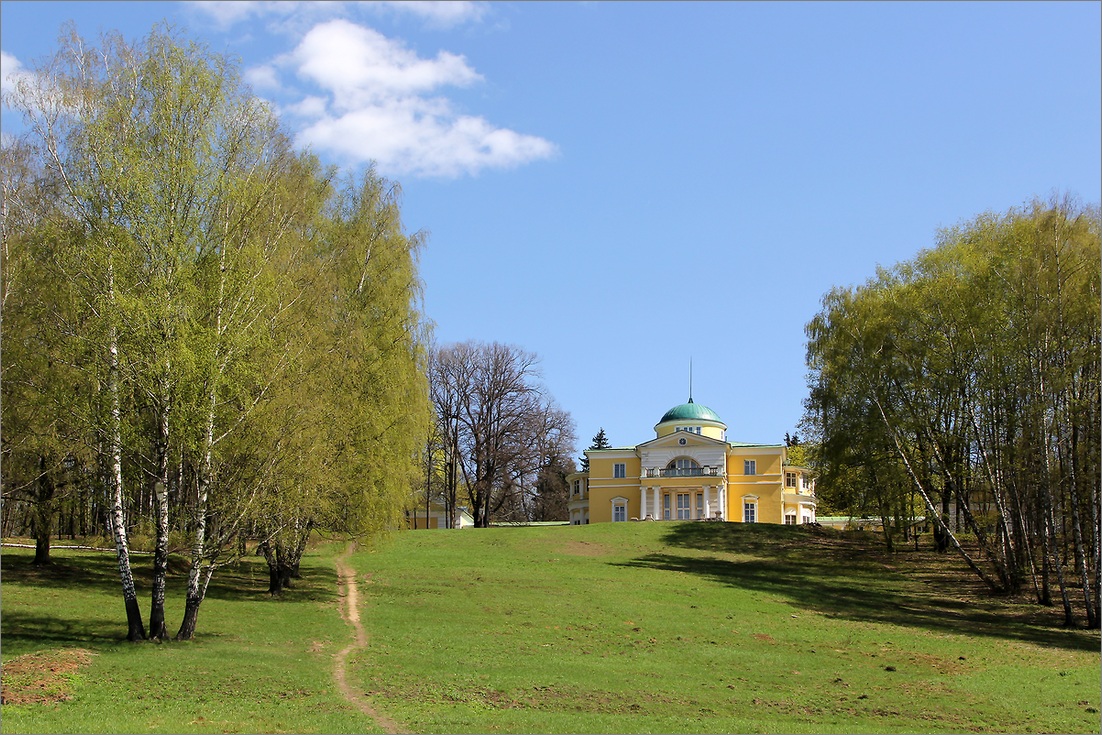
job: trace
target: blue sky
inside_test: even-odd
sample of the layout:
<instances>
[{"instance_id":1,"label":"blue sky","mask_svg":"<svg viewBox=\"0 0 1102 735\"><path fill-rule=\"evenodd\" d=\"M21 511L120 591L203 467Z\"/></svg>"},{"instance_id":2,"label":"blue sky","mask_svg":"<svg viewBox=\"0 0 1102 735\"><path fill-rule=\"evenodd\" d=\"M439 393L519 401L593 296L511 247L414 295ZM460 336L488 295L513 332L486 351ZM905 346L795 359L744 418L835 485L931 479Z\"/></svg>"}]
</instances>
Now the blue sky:
<instances>
[{"instance_id":1,"label":"blue sky","mask_svg":"<svg viewBox=\"0 0 1102 735\"><path fill-rule=\"evenodd\" d=\"M163 19L218 51L237 56L256 93L270 100L299 141L328 161L352 168L370 160L403 186L405 227L430 234L421 261L425 308L440 343L472 339L512 343L540 355L545 385L576 422L580 451L601 426L616 446L646 441L664 410L687 399L689 359L693 362L693 398L718 412L734 441L777 442L797 427L806 393L804 327L831 286L851 286L935 243L937 229L1061 192L1098 204L1102 179L1102 4L1095 2L870 3L628 2L567 3L0 2L0 40L4 82L54 51L61 23L71 19L89 40L112 28L135 40ZM18 131L18 121L4 110L4 132Z\"/></svg>"}]
</instances>

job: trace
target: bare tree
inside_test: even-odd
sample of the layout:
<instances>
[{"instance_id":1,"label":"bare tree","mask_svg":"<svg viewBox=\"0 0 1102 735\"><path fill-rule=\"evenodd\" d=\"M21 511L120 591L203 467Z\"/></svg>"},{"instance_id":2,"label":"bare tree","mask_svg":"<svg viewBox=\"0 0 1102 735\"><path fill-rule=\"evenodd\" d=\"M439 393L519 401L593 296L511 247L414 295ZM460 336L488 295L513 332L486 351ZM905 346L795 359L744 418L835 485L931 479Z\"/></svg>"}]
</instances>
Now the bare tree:
<instances>
[{"instance_id":1,"label":"bare tree","mask_svg":"<svg viewBox=\"0 0 1102 735\"><path fill-rule=\"evenodd\" d=\"M440 348L433 354L430 366L431 395L436 409L439 432L445 452L445 496L455 497L461 479L476 526L487 527L492 519L529 520L534 517L537 482L543 469L573 452L574 426L570 415L558 408L539 380L536 355L519 348L495 343L466 342Z\"/></svg>"}]
</instances>

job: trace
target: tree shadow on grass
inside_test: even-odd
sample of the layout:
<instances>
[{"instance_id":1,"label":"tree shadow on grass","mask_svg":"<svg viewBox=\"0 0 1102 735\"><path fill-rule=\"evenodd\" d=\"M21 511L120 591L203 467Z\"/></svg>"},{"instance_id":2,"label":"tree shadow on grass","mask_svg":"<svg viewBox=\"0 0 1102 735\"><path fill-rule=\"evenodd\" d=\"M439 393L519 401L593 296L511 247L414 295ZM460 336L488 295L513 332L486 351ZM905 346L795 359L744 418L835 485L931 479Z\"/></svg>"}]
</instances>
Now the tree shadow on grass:
<instances>
[{"instance_id":1,"label":"tree shadow on grass","mask_svg":"<svg viewBox=\"0 0 1102 735\"><path fill-rule=\"evenodd\" d=\"M40 566L33 564L33 551L5 549L0 560L5 581L48 588L69 588L76 586L121 596L121 584L115 554L109 552L68 551L53 555L50 564ZM270 598L267 593L269 581L266 563L261 559L246 557L240 561L217 569L208 587L206 599L233 601L253 601ZM283 599L327 600L336 598L337 575L335 569L319 566L303 567L303 577L294 581ZM182 594L187 581L188 561L178 554L170 557L167 581L169 594ZM139 596L147 595L152 583L152 557L134 556L130 561Z\"/></svg>"},{"instance_id":2,"label":"tree shadow on grass","mask_svg":"<svg viewBox=\"0 0 1102 735\"><path fill-rule=\"evenodd\" d=\"M6 653L33 651L47 645L59 647L78 646L92 648L116 645L125 641L126 621L116 558L111 552L68 551L54 555L50 565L33 565L33 551L5 549L1 558L3 583L32 589L51 590L79 589L103 596L103 604L96 614L68 616L63 596L53 603L55 609L48 611L36 604L32 610L4 604L0 629ZM335 569L318 565L303 566L303 575L279 598L269 598L267 567L265 561L246 558L239 563L218 569L211 581L203 604L205 608L213 601L234 603L270 601L274 604L302 602L333 601L337 596L337 577ZM139 557L132 566L143 616L147 614L152 573L146 557ZM187 562L176 556L172 561L168 580L168 596L183 599L187 578ZM203 630L203 613L201 608L199 638L216 637L218 633Z\"/></svg>"},{"instance_id":3,"label":"tree shadow on grass","mask_svg":"<svg viewBox=\"0 0 1102 735\"><path fill-rule=\"evenodd\" d=\"M77 647L97 649L126 643L125 615L120 597L119 612L122 623L114 620L92 619L85 617L68 617L58 614L45 614L36 611L32 613L21 610L4 610L3 615L3 645L6 657L39 650L45 647L56 648L68 648Z\"/></svg>"},{"instance_id":4,"label":"tree shadow on grass","mask_svg":"<svg viewBox=\"0 0 1102 735\"><path fill-rule=\"evenodd\" d=\"M883 623L972 636L978 635L1076 650L1098 651L1099 641L1097 634L1036 623L1036 606L1018 605L982 592L966 572L945 576L905 574L891 564L900 558L861 540L837 532L798 527L756 525L685 523L673 525L663 541L671 546L726 555L727 557L664 553L651 554L623 563L627 566L692 574L737 588L765 592L790 601L795 607L853 621ZM956 562L942 558L943 565Z\"/></svg>"}]
</instances>

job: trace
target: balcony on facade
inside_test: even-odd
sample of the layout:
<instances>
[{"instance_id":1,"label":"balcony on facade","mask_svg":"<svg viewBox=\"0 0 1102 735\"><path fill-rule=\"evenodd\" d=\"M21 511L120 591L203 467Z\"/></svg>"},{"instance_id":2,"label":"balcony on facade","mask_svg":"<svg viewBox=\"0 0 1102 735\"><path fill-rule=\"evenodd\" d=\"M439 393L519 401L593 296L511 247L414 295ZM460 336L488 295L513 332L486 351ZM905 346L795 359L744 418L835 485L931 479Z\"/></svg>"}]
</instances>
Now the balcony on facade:
<instances>
[{"instance_id":1,"label":"balcony on facade","mask_svg":"<svg viewBox=\"0 0 1102 735\"><path fill-rule=\"evenodd\" d=\"M665 478L674 477L719 477L723 475L722 467L703 466L699 467L678 467L656 468L643 468L642 478L654 478L661 477Z\"/></svg>"},{"instance_id":2,"label":"balcony on facade","mask_svg":"<svg viewBox=\"0 0 1102 735\"><path fill-rule=\"evenodd\" d=\"M786 489L782 494L782 499L784 503L793 504L804 504L813 506L817 506L817 498L809 493L801 492L797 492Z\"/></svg>"}]
</instances>

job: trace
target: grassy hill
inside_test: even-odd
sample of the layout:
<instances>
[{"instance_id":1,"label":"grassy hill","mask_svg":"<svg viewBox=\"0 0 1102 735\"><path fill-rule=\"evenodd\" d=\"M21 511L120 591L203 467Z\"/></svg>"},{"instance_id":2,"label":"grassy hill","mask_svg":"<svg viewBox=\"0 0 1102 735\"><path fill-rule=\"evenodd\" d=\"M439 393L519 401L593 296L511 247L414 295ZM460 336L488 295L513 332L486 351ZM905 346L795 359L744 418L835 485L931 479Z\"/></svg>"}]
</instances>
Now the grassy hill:
<instances>
[{"instance_id":1,"label":"grassy hill","mask_svg":"<svg viewBox=\"0 0 1102 735\"><path fill-rule=\"evenodd\" d=\"M376 710L414 732L1099 732L1100 663L1098 634L1060 629L1055 612L984 595L964 572L927 552L884 553L869 538L797 527L686 523L632 523L407 533L352 557L368 644L348 661L348 676ZM60 686L70 700L3 706L3 731L365 732L377 725L341 699L332 684L333 656L352 636L338 616L333 546L320 546L310 557L304 580L281 601L266 600L264 566L250 559L212 591L201 613L198 640L191 644L129 645L118 640L125 632L111 557L58 552L59 568L41 572L29 566L30 553L3 553L2 629L6 689L11 662L78 648L91 653Z\"/></svg>"}]
</instances>

